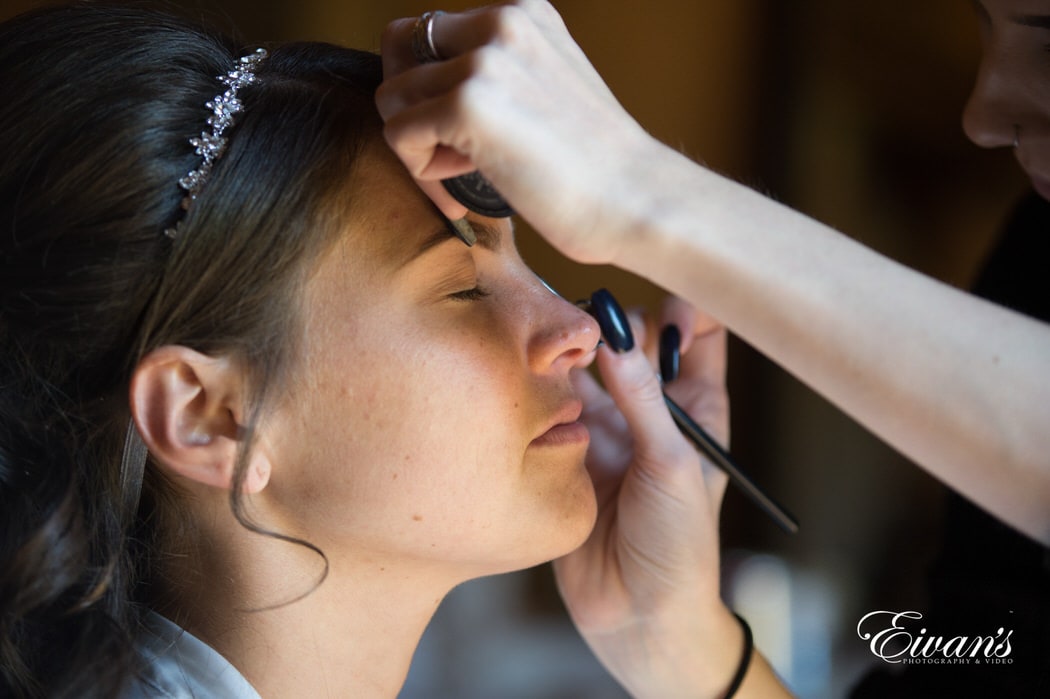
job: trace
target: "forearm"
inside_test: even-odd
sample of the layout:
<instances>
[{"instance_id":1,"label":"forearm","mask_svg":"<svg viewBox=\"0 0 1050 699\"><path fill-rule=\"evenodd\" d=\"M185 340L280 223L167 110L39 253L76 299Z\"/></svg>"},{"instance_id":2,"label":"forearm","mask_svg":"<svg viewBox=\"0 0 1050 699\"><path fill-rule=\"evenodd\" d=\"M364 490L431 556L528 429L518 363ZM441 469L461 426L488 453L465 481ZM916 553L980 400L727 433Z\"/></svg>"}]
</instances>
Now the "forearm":
<instances>
[{"instance_id":1,"label":"forearm","mask_svg":"<svg viewBox=\"0 0 1050 699\"><path fill-rule=\"evenodd\" d=\"M1041 541L1050 542L1050 434L1044 418L1050 399L1047 360L1050 356L1050 328L932 280L883 257L840 234L749 189L708 172L666 150L652 161L650 192L665 192L659 197L629 201L634 210L623 218L637 223L614 261L703 307L743 338L930 472L1009 523Z\"/></svg>"}]
</instances>

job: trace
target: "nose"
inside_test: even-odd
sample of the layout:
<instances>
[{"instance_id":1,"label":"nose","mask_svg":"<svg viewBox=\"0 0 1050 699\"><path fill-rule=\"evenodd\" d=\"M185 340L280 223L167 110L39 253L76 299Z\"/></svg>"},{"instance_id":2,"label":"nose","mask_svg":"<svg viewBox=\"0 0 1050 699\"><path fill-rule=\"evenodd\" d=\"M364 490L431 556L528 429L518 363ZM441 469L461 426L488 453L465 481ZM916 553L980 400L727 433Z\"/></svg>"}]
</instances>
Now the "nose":
<instances>
[{"instance_id":1,"label":"nose","mask_svg":"<svg viewBox=\"0 0 1050 699\"><path fill-rule=\"evenodd\" d=\"M989 47L980 65L974 86L963 112L963 129L969 139L977 145L986 148L1006 147L1014 144L1020 122L1012 89L1013 84L1001 58L992 53L993 49Z\"/></svg>"},{"instance_id":2,"label":"nose","mask_svg":"<svg viewBox=\"0 0 1050 699\"><path fill-rule=\"evenodd\" d=\"M574 367L586 365L601 336L597 322L588 314L559 296L549 287L544 284L533 289L534 299L532 330L527 347L530 368L536 373L565 372Z\"/></svg>"}]
</instances>

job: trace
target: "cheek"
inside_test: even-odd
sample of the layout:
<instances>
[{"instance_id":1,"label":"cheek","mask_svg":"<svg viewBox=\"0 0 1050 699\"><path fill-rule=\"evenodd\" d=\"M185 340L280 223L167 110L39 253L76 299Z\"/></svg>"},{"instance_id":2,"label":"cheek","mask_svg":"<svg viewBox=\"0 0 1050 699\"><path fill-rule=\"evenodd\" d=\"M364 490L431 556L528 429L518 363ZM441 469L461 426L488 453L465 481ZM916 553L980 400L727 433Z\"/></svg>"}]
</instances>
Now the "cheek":
<instances>
[{"instance_id":1,"label":"cheek","mask_svg":"<svg viewBox=\"0 0 1050 699\"><path fill-rule=\"evenodd\" d=\"M303 413L292 438L302 440L289 467L293 475L295 508L312 517L325 513L325 522L339 521L340 527L389 526L392 521L418 521L415 517L456 519L470 505L481 510L501 490L510 491L517 487L529 438L520 369L517 378L501 352L483 339L456 338L442 343L410 337L373 337L366 347L345 337L338 352L317 352L311 363L310 391L295 402Z\"/></svg>"},{"instance_id":2,"label":"cheek","mask_svg":"<svg viewBox=\"0 0 1050 699\"><path fill-rule=\"evenodd\" d=\"M1045 66L1033 79L1032 84L1036 86L1036 100L1038 109L1042 118L1042 142L1045 149L1050 150L1050 48L1048 48L1045 57ZM1050 153L1044 152L1043 156L1050 162Z\"/></svg>"}]
</instances>

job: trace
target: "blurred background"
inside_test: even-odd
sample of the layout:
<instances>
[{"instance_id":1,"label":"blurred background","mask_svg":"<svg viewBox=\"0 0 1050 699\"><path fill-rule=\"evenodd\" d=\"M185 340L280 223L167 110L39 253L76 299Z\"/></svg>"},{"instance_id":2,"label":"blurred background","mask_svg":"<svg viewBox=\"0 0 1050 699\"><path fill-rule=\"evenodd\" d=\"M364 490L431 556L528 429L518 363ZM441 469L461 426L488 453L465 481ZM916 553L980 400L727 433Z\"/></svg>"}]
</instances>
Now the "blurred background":
<instances>
[{"instance_id":1,"label":"blurred background","mask_svg":"<svg viewBox=\"0 0 1050 699\"><path fill-rule=\"evenodd\" d=\"M968 286L1002 219L1026 185L1008 152L984 152L966 142L959 120L979 55L976 18L964 0L938 0L853 3L827 0L554 0L570 30L622 103L652 134L705 164L849 234L878 251L954 285ZM799 534L787 536L734 491L729 491L723 513L725 598L753 623L757 643L800 697L839 697L876 661L854 631L861 616L876 609L925 609L925 575L939 536L943 487L741 341L731 341L732 450L747 471L802 521ZM402 698L434 697L550 699L626 696L599 666L567 622L547 567L465 584L447 599L421 646ZM241 35L248 44L315 38L375 50L387 21L433 9L460 10L478 3L399 0L171 0L166 3ZM534 233L519 225L522 253L538 273L569 298L583 297L603 285L627 304L656 305L662 292L644 281L610 268L582 268L554 254ZM0 0L0 19L44 3L31 0Z\"/></svg>"}]
</instances>

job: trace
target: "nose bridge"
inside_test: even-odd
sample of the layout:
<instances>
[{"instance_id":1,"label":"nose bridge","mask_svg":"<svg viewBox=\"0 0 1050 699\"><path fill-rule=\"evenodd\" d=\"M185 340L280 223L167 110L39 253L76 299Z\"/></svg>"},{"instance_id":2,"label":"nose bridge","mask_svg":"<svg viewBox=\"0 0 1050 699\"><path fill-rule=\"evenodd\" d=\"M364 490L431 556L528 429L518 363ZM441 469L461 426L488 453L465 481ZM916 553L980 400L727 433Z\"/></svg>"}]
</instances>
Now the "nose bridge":
<instances>
[{"instance_id":1,"label":"nose bridge","mask_svg":"<svg viewBox=\"0 0 1050 699\"><path fill-rule=\"evenodd\" d=\"M1008 63L1009 57L995 42L990 42L986 48L977 72L972 90L963 112L963 128L969 139L981 147L998 147L1012 145L1019 120L1016 115Z\"/></svg>"},{"instance_id":2,"label":"nose bridge","mask_svg":"<svg viewBox=\"0 0 1050 699\"><path fill-rule=\"evenodd\" d=\"M588 314L556 294L548 287L538 281L529 295L530 333L527 344L529 364L534 371L541 373L552 370L568 369L574 366L595 348L600 338L600 332L596 321Z\"/></svg>"}]
</instances>

